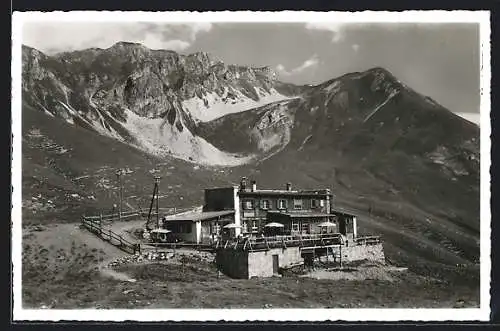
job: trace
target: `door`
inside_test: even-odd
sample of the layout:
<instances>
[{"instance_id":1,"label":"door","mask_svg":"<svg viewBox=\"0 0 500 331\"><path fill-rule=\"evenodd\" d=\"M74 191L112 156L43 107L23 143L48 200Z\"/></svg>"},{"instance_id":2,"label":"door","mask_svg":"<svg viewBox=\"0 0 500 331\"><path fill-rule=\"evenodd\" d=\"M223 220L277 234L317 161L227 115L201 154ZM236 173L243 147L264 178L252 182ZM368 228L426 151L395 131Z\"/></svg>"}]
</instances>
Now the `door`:
<instances>
[{"instance_id":1,"label":"door","mask_svg":"<svg viewBox=\"0 0 500 331\"><path fill-rule=\"evenodd\" d=\"M339 223L338 221L339 227L339 231L341 234L346 235L346 222L345 218L341 217L340 219L339 217Z\"/></svg>"},{"instance_id":2,"label":"door","mask_svg":"<svg viewBox=\"0 0 500 331\"><path fill-rule=\"evenodd\" d=\"M278 255L272 255L273 263L273 274L278 274L279 266L279 259Z\"/></svg>"}]
</instances>

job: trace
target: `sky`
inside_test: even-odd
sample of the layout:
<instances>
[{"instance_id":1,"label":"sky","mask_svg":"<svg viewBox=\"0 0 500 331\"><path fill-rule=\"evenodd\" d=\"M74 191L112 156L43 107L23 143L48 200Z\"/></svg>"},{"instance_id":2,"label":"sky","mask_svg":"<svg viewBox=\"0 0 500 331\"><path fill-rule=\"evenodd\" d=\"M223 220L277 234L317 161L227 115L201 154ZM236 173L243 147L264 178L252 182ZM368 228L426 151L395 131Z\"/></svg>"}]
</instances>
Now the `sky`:
<instances>
[{"instance_id":1,"label":"sky","mask_svg":"<svg viewBox=\"0 0 500 331\"><path fill-rule=\"evenodd\" d=\"M269 66L275 70L282 81L298 84L317 84L350 72L363 71L373 67L383 67L389 70L400 80L417 91L432 98L450 110L459 113L466 113L469 118L478 120L480 97L480 67L479 24L473 23L374 23L368 24L348 23L202 23L168 24L164 23L120 22L107 23L93 22L28 22L23 27L23 44L36 48L47 54L93 47L106 48L119 41L139 42L152 49L169 49L184 54L200 51L205 51L228 64L235 64L255 66Z\"/></svg>"}]
</instances>

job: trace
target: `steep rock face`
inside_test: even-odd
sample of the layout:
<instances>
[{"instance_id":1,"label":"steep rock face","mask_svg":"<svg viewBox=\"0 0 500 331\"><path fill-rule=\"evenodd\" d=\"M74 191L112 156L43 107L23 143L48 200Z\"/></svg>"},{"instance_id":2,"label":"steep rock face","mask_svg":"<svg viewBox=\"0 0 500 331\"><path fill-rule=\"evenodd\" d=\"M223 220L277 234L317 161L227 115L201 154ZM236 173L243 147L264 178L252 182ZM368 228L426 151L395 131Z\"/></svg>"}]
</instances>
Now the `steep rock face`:
<instances>
[{"instance_id":1,"label":"steep rock face","mask_svg":"<svg viewBox=\"0 0 500 331\"><path fill-rule=\"evenodd\" d=\"M196 128L194 132L221 149L233 153L257 153L263 157L268 157L273 154L282 149L289 143L292 138L292 129L295 122L295 111L300 99L296 98L288 100L274 102L265 106L253 109L249 111L228 115L212 121L204 123L200 123Z\"/></svg>"},{"instance_id":2,"label":"steep rock face","mask_svg":"<svg viewBox=\"0 0 500 331\"><path fill-rule=\"evenodd\" d=\"M160 156L168 154L192 161L211 164L232 165L248 161L240 156L219 152L208 142L192 134L197 123L217 118L226 114L240 112L278 100L288 99L293 89L290 85L276 82L275 73L268 68L253 68L224 64L203 51L185 56L167 50L151 50L139 44L120 42L107 49L94 49L58 54L51 57L29 47L23 47L23 102L52 116L63 118L69 123L84 127L139 147ZM215 159L208 157L214 153L220 156ZM278 92L274 87L275 83L284 93Z\"/></svg>"}]
</instances>

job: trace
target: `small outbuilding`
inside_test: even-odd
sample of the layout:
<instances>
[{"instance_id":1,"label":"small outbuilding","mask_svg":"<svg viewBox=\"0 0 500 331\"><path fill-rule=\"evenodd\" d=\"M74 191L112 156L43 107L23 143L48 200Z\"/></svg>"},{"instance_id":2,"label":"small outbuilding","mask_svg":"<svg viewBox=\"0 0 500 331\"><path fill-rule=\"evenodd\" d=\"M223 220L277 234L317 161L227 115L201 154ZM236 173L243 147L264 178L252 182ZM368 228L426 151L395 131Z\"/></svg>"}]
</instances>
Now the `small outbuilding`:
<instances>
[{"instance_id":1,"label":"small outbuilding","mask_svg":"<svg viewBox=\"0 0 500 331\"><path fill-rule=\"evenodd\" d=\"M178 238L182 241L189 243L204 244L212 244L222 233L222 228L229 224L234 223L234 210L224 210L222 211L198 212L187 213L167 216L163 218L163 228L169 230Z\"/></svg>"}]
</instances>

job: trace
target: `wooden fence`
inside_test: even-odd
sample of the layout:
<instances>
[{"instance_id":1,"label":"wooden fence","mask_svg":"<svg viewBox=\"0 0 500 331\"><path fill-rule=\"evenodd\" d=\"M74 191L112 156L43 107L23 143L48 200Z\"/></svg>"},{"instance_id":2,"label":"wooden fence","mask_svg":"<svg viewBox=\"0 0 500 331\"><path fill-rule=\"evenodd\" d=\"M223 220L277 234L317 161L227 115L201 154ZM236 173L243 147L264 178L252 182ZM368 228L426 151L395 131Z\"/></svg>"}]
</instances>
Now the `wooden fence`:
<instances>
[{"instance_id":1,"label":"wooden fence","mask_svg":"<svg viewBox=\"0 0 500 331\"><path fill-rule=\"evenodd\" d=\"M361 237L358 237L353 240L356 245L375 245L381 243L381 241L380 236L365 236Z\"/></svg>"},{"instance_id":2,"label":"wooden fence","mask_svg":"<svg viewBox=\"0 0 500 331\"><path fill-rule=\"evenodd\" d=\"M83 216L83 219L87 220L105 222L112 221L116 221L120 219L120 215L119 213L116 213L112 214L92 216ZM142 214L138 211L133 210L135 211L132 211L122 212L122 217L121 215L122 220L125 220L133 218L141 215Z\"/></svg>"},{"instance_id":3,"label":"wooden fence","mask_svg":"<svg viewBox=\"0 0 500 331\"><path fill-rule=\"evenodd\" d=\"M140 244L133 243L127 240L120 235L115 233L111 229L103 227L101 220L103 218L94 219L96 218L83 217L81 221L82 226L102 239L106 241L120 249L130 254L134 254L141 251Z\"/></svg>"},{"instance_id":4,"label":"wooden fence","mask_svg":"<svg viewBox=\"0 0 500 331\"><path fill-rule=\"evenodd\" d=\"M126 220L140 216L142 217L146 217L150 214L148 210L138 209L140 210L123 211L121 214L121 219ZM112 221L116 221L120 219L120 214L117 212L111 214L91 216L84 216L85 219L92 220L100 220L101 222ZM179 213L188 212L194 208L184 208L169 207L165 208L159 208L159 215L169 215ZM151 213L152 218L157 215L155 208Z\"/></svg>"},{"instance_id":5,"label":"wooden fence","mask_svg":"<svg viewBox=\"0 0 500 331\"><path fill-rule=\"evenodd\" d=\"M101 214L96 216L82 216L81 225L102 239L128 253L134 254L141 251L141 245L137 243L132 243L110 229L104 226L106 222L111 222L120 220L128 220L140 217L148 217L149 212L141 209L139 210L123 211L120 218L120 213L104 214L106 215ZM159 208L159 215L166 215L174 213L186 212L194 208L179 208L173 207L171 208ZM156 210L152 210L151 215L153 218L157 215ZM152 243L148 244L158 247L163 245L161 244L156 244ZM198 245L198 249L206 249L206 247L201 247ZM171 243L163 246L164 247L173 245ZM177 247L184 246L178 244Z\"/></svg>"},{"instance_id":6,"label":"wooden fence","mask_svg":"<svg viewBox=\"0 0 500 331\"><path fill-rule=\"evenodd\" d=\"M214 249L214 245L210 244L184 243L161 243L149 242L142 245L147 246L158 248L167 248L172 249L187 248L202 251L211 251Z\"/></svg>"}]
</instances>

